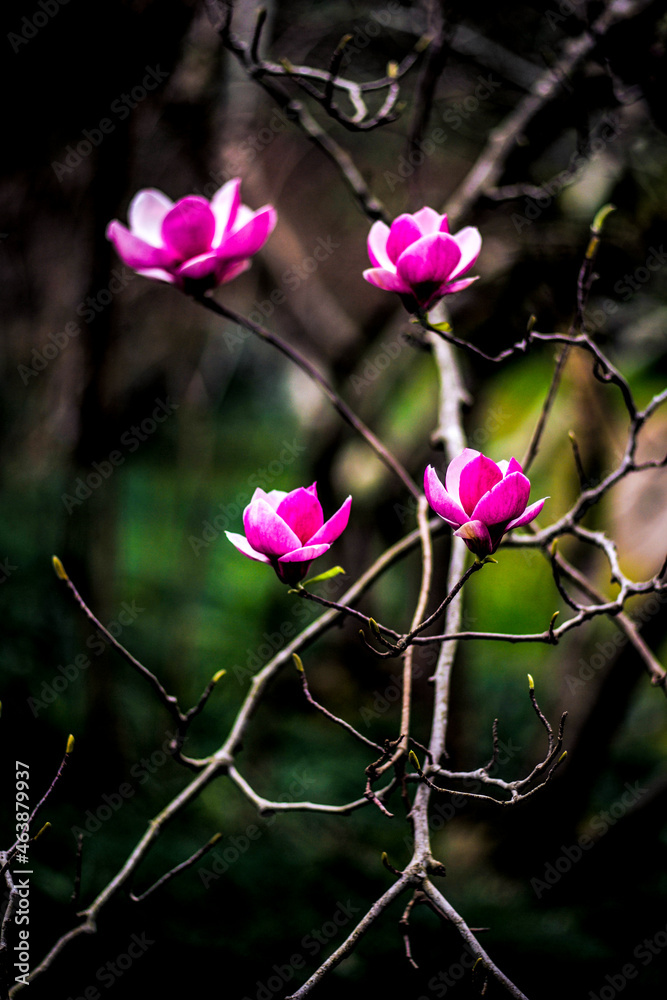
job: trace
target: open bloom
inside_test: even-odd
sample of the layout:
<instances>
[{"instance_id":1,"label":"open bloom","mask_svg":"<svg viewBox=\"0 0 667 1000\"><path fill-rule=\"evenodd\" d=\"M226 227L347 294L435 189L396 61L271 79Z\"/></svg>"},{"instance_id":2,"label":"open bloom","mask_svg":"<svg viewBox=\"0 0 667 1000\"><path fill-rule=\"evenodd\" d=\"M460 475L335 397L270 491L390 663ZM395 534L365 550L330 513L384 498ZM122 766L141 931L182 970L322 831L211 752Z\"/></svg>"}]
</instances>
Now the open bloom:
<instances>
[{"instance_id":1,"label":"open bloom","mask_svg":"<svg viewBox=\"0 0 667 1000\"><path fill-rule=\"evenodd\" d=\"M106 234L125 264L144 276L174 284L188 291L207 291L236 277L251 266L249 258L263 246L276 223L276 211L269 204L254 212L240 202L240 178L234 178L221 187L210 200L194 195L185 197L174 203L160 191L152 189L141 190L133 199L128 210L129 229L116 219L109 223Z\"/></svg>"},{"instance_id":2,"label":"open bloom","mask_svg":"<svg viewBox=\"0 0 667 1000\"><path fill-rule=\"evenodd\" d=\"M441 518L456 529L453 534L463 538L469 549L481 559L495 552L504 534L515 527L529 523L540 513L547 497L527 506L531 486L520 465L514 458L496 463L475 450L467 448L448 465L445 487L431 465L425 470L424 487L429 504Z\"/></svg>"},{"instance_id":3,"label":"open bloom","mask_svg":"<svg viewBox=\"0 0 667 1000\"><path fill-rule=\"evenodd\" d=\"M312 560L326 553L347 526L352 498L348 497L341 507L328 521L324 523L322 507L317 497L316 482L309 487L296 489L289 493L277 490L266 493L261 487L256 489L249 505L245 508L243 516L245 536L227 531L226 536L238 550L249 558L272 565L281 580L293 586L305 578Z\"/></svg>"},{"instance_id":4,"label":"open bloom","mask_svg":"<svg viewBox=\"0 0 667 1000\"><path fill-rule=\"evenodd\" d=\"M411 312L430 308L444 296L464 289L477 279L461 277L475 264L481 248L481 235L475 227L467 227L454 234L449 233L447 218L427 206L413 214L401 214L389 227L381 221L374 222L368 237L368 252L374 267L363 272L364 278L377 287L400 294L407 309Z\"/></svg>"}]
</instances>

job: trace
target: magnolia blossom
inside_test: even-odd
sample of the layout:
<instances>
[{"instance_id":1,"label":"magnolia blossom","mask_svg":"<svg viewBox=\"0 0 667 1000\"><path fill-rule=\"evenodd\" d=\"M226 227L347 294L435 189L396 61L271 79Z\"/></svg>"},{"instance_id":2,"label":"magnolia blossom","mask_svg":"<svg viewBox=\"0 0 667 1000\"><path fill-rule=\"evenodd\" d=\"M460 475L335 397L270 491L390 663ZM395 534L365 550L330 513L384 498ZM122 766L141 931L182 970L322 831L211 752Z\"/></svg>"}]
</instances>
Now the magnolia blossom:
<instances>
[{"instance_id":1,"label":"magnolia blossom","mask_svg":"<svg viewBox=\"0 0 667 1000\"><path fill-rule=\"evenodd\" d=\"M277 490L266 493L261 487L256 489L249 505L245 508L243 516L245 536L231 532L226 532L227 537L238 550L249 558L272 565L281 580L293 586L305 578L312 560L326 553L347 526L352 498L348 497L338 511L325 524L322 508L317 496L316 482L309 487L296 489L289 493Z\"/></svg>"},{"instance_id":2,"label":"magnolia blossom","mask_svg":"<svg viewBox=\"0 0 667 1000\"><path fill-rule=\"evenodd\" d=\"M462 538L470 550L482 558L495 552L504 534L515 527L529 523L540 513L547 497L527 506L531 485L515 458L497 463L474 450L466 448L447 468L445 487L431 465L425 470L424 487L429 504L441 518L456 529L453 533Z\"/></svg>"},{"instance_id":3,"label":"magnolia blossom","mask_svg":"<svg viewBox=\"0 0 667 1000\"><path fill-rule=\"evenodd\" d=\"M254 212L240 202L240 178L234 178L221 187L210 200L194 195L185 197L174 203L160 191L152 189L141 190L133 199L128 210L129 229L116 219L108 225L106 234L125 264L144 276L174 284L187 291L207 291L236 277L251 266L249 258L263 246L276 223L276 211L269 204Z\"/></svg>"},{"instance_id":4,"label":"magnolia blossom","mask_svg":"<svg viewBox=\"0 0 667 1000\"><path fill-rule=\"evenodd\" d=\"M368 252L374 267L363 272L364 278L377 287L400 294L407 309L411 312L429 309L444 296L464 289L477 279L461 277L475 264L481 248L481 235L475 227L467 227L454 234L449 233L447 218L427 206L412 215L402 213L389 227L381 221L374 222L368 237Z\"/></svg>"}]
</instances>

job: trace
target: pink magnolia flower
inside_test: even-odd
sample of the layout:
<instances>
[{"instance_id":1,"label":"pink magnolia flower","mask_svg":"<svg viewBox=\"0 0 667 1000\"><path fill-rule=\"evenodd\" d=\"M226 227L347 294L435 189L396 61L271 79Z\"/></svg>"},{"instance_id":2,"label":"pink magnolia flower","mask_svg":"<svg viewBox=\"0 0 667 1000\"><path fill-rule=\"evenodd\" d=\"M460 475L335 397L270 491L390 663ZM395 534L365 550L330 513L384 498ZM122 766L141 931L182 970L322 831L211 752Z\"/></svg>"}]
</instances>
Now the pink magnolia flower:
<instances>
[{"instance_id":1,"label":"pink magnolia flower","mask_svg":"<svg viewBox=\"0 0 667 1000\"><path fill-rule=\"evenodd\" d=\"M527 506L531 486L520 465L514 458L496 463L475 450L467 448L448 465L445 487L431 465L425 470L424 485L427 500L436 513L455 529L454 534L463 538L469 549L481 558L495 552L504 534L516 527L529 523L540 513L547 497Z\"/></svg>"},{"instance_id":2,"label":"pink magnolia flower","mask_svg":"<svg viewBox=\"0 0 667 1000\"><path fill-rule=\"evenodd\" d=\"M231 532L226 532L227 537L238 550L249 558L272 565L281 580L293 586L305 578L312 560L326 553L347 526L352 498L348 497L338 511L324 524L322 507L317 497L316 482L309 487L296 489L289 493L277 490L266 493L261 487L256 489L249 505L245 508L243 516L245 536Z\"/></svg>"},{"instance_id":3,"label":"pink magnolia flower","mask_svg":"<svg viewBox=\"0 0 667 1000\"><path fill-rule=\"evenodd\" d=\"M276 211L269 204L254 212L240 202L240 178L234 178L221 187L210 200L194 195L185 197L174 203L160 191L152 189L141 190L133 199L128 210L129 229L116 219L109 223L106 234L125 264L144 276L174 284L186 291L207 291L236 277L250 267L250 258L263 246L276 223Z\"/></svg>"},{"instance_id":4,"label":"pink magnolia flower","mask_svg":"<svg viewBox=\"0 0 667 1000\"><path fill-rule=\"evenodd\" d=\"M447 218L427 206L413 214L401 214L389 227L381 221L374 222L368 237L368 252L374 267L363 271L364 278L377 287L398 293L410 312L429 309L444 296L464 289L477 279L461 277L475 264L481 248L481 235L475 227L466 227L454 235L449 233Z\"/></svg>"}]
</instances>

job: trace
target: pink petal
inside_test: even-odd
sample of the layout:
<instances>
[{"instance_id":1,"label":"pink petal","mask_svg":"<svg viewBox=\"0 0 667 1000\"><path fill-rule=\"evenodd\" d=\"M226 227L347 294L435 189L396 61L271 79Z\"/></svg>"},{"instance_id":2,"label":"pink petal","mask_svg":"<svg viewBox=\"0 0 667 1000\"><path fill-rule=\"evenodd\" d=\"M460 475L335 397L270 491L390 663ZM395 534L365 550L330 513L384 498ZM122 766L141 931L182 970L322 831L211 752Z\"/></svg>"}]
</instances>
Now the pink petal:
<instances>
[{"instance_id":1,"label":"pink petal","mask_svg":"<svg viewBox=\"0 0 667 1000\"><path fill-rule=\"evenodd\" d=\"M508 531L514 528L528 523L538 516L542 509L547 497L540 500L531 505L518 517L511 521L507 526L506 530Z\"/></svg>"},{"instance_id":2,"label":"pink petal","mask_svg":"<svg viewBox=\"0 0 667 1000\"><path fill-rule=\"evenodd\" d=\"M218 265L216 271L216 280L217 284L222 284L227 283L233 280L241 274L248 270L251 266L251 260L233 261L218 260Z\"/></svg>"},{"instance_id":3,"label":"pink petal","mask_svg":"<svg viewBox=\"0 0 667 1000\"><path fill-rule=\"evenodd\" d=\"M217 269L217 257L214 250L200 256L192 258L188 260L178 268L178 273L180 277L195 280L204 278L216 273Z\"/></svg>"},{"instance_id":4,"label":"pink petal","mask_svg":"<svg viewBox=\"0 0 667 1000\"><path fill-rule=\"evenodd\" d=\"M419 285L432 284L438 286L447 280L460 261L461 252L455 240L447 234L438 233L433 235L423 237L415 242L402 253L396 264L397 273L416 291Z\"/></svg>"},{"instance_id":5,"label":"pink petal","mask_svg":"<svg viewBox=\"0 0 667 1000\"><path fill-rule=\"evenodd\" d=\"M455 293L465 289L478 280L478 276L454 281L444 284L439 291L439 296L441 297L445 295Z\"/></svg>"},{"instance_id":6,"label":"pink petal","mask_svg":"<svg viewBox=\"0 0 667 1000\"><path fill-rule=\"evenodd\" d=\"M381 268L365 269L363 275L364 279L373 285L384 290L406 294L411 294L411 287L400 277L395 273Z\"/></svg>"},{"instance_id":7,"label":"pink petal","mask_svg":"<svg viewBox=\"0 0 667 1000\"><path fill-rule=\"evenodd\" d=\"M506 475L515 472L523 473L522 465L517 461L513 456L507 464L507 468L503 475Z\"/></svg>"},{"instance_id":8,"label":"pink petal","mask_svg":"<svg viewBox=\"0 0 667 1000\"><path fill-rule=\"evenodd\" d=\"M447 215L440 216L433 208L425 207L414 213L413 218L416 222L421 232L421 235L429 235L440 231L448 233Z\"/></svg>"},{"instance_id":9,"label":"pink petal","mask_svg":"<svg viewBox=\"0 0 667 1000\"><path fill-rule=\"evenodd\" d=\"M162 239L183 260L199 256L208 252L211 248L216 225L216 220L208 202L199 196L189 196L180 200L166 215L162 224Z\"/></svg>"},{"instance_id":10,"label":"pink petal","mask_svg":"<svg viewBox=\"0 0 667 1000\"><path fill-rule=\"evenodd\" d=\"M261 488L257 487L250 502L260 498L263 499L275 510L277 510L280 504L288 495L287 491L275 490L266 492Z\"/></svg>"},{"instance_id":11,"label":"pink petal","mask_svg":"<svg viewBox=\"0 0 667 1000\"><path fill-rule=\"evenodd\" d=\"M349 519L352 497L348 497L335 514L325 522L322 526L310 539L310 544L322 543L326 543L330 544L338 538L345 529L348 523Z\"/></svg>"},{"instance_id":12,"label":"pink petal","mask_svg":"<svg viewBox=\"0 0 667 1000\"><path fill-rule=\"evenodd\" d=\"M291 529L300 540L301 546L310 540L323 525L323 515L322 508L318 500L306 488L300 488L291 492L284 498L276 509L276 513Z\"/></svg>"},{"instance_id":13,"label":"pink petal","mask_svg":"<svg viewBox=\"0 0 667 1000\"><path fill-rule=\"evenodd\" d=\"M467 515L458 503L456 499L450 495L442 484L434 468L429 465L425 471L424 480L424 490L429 504L435 512L449 524L454 527L463 524L467 519Z\"/></svg>"},{"instance_id":14,"label":"pink petal","mask_svg":"<svg viewBox=\"0 0 667 1000\"><path fill-rule=\"evenodd\" d=\"M503 478L501 470L492 460L481 454L464 465L461 471L459 485L459 500L467 514L471 516L479 500L497 484Z\"/></svg>"},{"instance_id":15,"label":"pink petal","mask_svg":"<svg viewBox=\"0 0 667 1000\"><path fill-rule=\"evenodd\" d=\"M522 514L526 507L530 491L530 482L522 473L511 473L502 479L491 491L481 498L472 513L471 520L481 520L487 525L501 524L508 522Z\"/></svg>"},{"instance_id":16,"label":"pink petal","mask_svg":"<svg viewBox=\"0 0 667 1000\"><path fill-rule=\"evenodd\" d=\"M368 253L371 261L375 266L392 271L393 267L387 252L386 246L390 231L388 226L381 221L376 221L371 228L368 236L367 243Z\"/></svg>"},{"instance_id":17,"label":"pink petal","mask_svg":"<svg viewBox=\"0 0 667 1000\"><path fill-rule=\"evenodd\" d=\"M210 206L216 221L216 227L212 245L217 248L226 234L232 231L240 204L240 192L241 178L234 178L222 186L211 198Z\"/></svg>"},{"instance_id":18,"label":"pink petal","mask_svg":"<svg viewBox=\"0 0 667 1000\"><path fill-rule=\"evenodd\" d=\"M494 545L488 530L485 524L478 520L470 520L463 525L453 534L463 539L470 550L478 556L483 556L490 555L494 550Z\"/></svg>"},{"instance_id":19,"label":"pink petal","mask_svg":"<svg viewBox=\"0 0 667 1000\"><path fill-rule=\"evenodd\" d=\"M249 544L244 536L234 532L224 531L228 539L243 555L254 560L270 564L270 559L265 555L254 550Z\"/></svg>"},{"instance_id":20,"label":"pink petal","mask_svg":"<svg viewBox=\"0 0 667 1000\"><path fill-rule=\"evenodd\" d=\"M278 563L286 563L310 561L326 553L331 546L327 544L309 544L309 545L299 548L285 554L278 559Z\"/></svg>"},{"instance_id":21,"label":"pink petal","mask_svg":"<svg viewBox=\"0 0 667 1000\"><path fill-rule=\"evenodd\" d=\"M452 497L458 501L460 500L460 493L459 486L461 473L466 464L479 456L480 452L466 447L449 465L446 474L446 487L447 491Z\"/></svg>"},{"instance_id":22,"label":"pink petal","mask_svg":"<svg viewBox=\"0 0 667 1000\"><path fill-rule=\"evenodd\" d=\"M154 246L162 246L161 228L163 220L173 206L173 202L160 191L153 189L147 189L139 192L131 201L128 211L128 219L131 231L139 238Z\"/></svg>"},{"instance_id":23,"label":"pink petal","mask_svg":"<svg viewBox=\"0 0 667 1000\"><path fill-rule=\"evenodd\" d=\"M387 253L391 262L396 263L401 254L411 245L422 238L423 234L418 224L410 214L402 214L391 225L386 247Z\"/></svg>"},{"instance_id":24,"label":"pink petal","mask_svg":"<svg viewBox=\"0 0 667 1000\"><path fill-rule=\"evenodd\" d=\"M114 245L117 252L126 265L136 270L152 268L168 269L175 261L174 255L168 248L152 246L139 237L130 232L126 227L116 220L112 220L107 227L106 236Z\"/></svg>"},{"instance_id":25,"label":"pink petal","mask_svg":"<svg viewBox=\"0 0 667 1000\"><path fill-rule=\"evenodd\" d=\"M266 206L256 212L250 220L243 226L224 238L217 250L218 257L225 259L246 258L254 255L265 243L276 224L277 216L275 209L271 206Z\"/></svg>"},{"instance_id":26,"label":"pink petal","mask_svg":"<svg viewBox=\"0 0 667 1000\"><path fill-rule=\"evenodd\" d=\"M271 557L279 556L301 547L301 540L282 519L266 500L259 498L252 501L249 506L245 509L243 517L245 534L249 544L253 549Z\"/></svg>"},{"instance_id":27,"label":"pink petal","mask_svg":"<svg viewBox=\"0 0 667 1000\"><path fill-rule=\"evenodd\" d=\"M455 271L453 272L452 277L457 277L463 275L473 266L477 259L481 250L482 239L478 229L474 227L466 227L453 236L461 251L461 259Z\"/></svg>"},{"instance_id":28,"label":"pink petal","mask_svg":"<svg viewBox=\"0 0 667 1000\"><path fill-rule=\"evenodd\" d=\"M176 285L181 286L180 279L172 273L156 268L150 269L137 269L136 273L144 277L154 280L159 280Z\"/></svg>"}]
</instances>

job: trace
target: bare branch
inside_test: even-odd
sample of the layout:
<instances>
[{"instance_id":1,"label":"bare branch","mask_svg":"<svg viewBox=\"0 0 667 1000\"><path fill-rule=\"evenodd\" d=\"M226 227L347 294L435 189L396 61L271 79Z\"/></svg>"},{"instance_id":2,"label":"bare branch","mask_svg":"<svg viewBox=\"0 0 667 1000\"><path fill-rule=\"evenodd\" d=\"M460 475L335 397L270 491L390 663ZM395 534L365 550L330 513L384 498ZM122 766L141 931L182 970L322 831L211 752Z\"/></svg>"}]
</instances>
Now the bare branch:
<instances>
[{"instance_id":1,"label":"bare branch","mask_svg":"<svg viewBox=\"0 0 667 1000\"><path fill-rule=\"evenodd\" d=\"M507 158L521 139L530 121L551 101L560 93L563 79L568 79L594 50L603 36L612 26L635 16L648 6L649 0L611 0L597 20L579 36L568 41L562 56L554 67L550 68L535 81L530 92L504 120L490 134L485 147L459 187L448 200L446 209L453 232L457 229L460 223L480 197L490 194L498 184Z\"/></svg>"},{"instance_id":2,"label":"bare branch","mask_svg":"<svg viewBox=\"0 0 667 1000\"><path fill-rule=\"evenodd\" d=\"M521 991L495 964L478 941L464 920L431 882L427 878L421 887L438 911L455 926L462 938L473 952L482 962L484 966L499 983L504 986L515 1000L527 1000L526 996Z\"/></svg>"},{"instance_id":3,"label":"bare branch","mask_svg":"<svg viewBox=\"0 0 667 1000\"><path fill-rule=\"evenodd\" d=\"M360 940L394 899L401 895L412 883L412 877L405 872L370 908L366 914L343 943L316 971L299 989L289 996L285 1000L300 1000L304 997L334 968L350 954Z\"/></svg>"},{"instance_id":4,"label":"bare branch","mask_svg":"<svg viewBox=\"0 0 667 1000\"><path fill-rule=\"evenodd\" d=\"M312 364L294 348L281 338L248 318L237 313L207 296L194 297L198 303L223 318L230 319L249 330L261 339L275 347L307 374L309 378L319 386L343 419L358 432L386 466L395 473L409 492L418 499L422 493L398 460L341 398Z\"/></svg>"},{"instance_id":5,"label":"bare branch","mask_svg":"<svg viewBox=\"0 0 667 1000\"><path fill-rule=\"evenodd\" d=\"M171 869L160 878L141 894L137 896L133 893L130 893L130 899L134 902L141 902L176 876L192 867L195 863L208 853L221 838L222 834L216 833L206 844L195 852L188 859Z\"/></svg>"}]
</instances>

